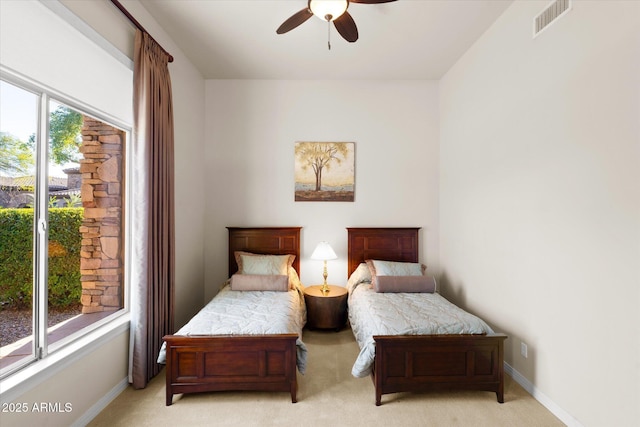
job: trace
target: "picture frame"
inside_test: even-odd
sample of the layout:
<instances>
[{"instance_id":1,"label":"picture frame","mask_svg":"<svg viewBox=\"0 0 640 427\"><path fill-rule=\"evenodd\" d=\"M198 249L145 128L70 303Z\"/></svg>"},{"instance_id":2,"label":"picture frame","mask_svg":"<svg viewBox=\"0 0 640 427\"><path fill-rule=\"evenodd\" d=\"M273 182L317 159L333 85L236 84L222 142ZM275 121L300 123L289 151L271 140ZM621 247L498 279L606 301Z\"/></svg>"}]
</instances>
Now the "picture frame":
<instances>
[{"instance_id":1,"label":"picture frame","mask_svg":"<svg viewBox=\"0 0 640 427\"><path fill-rule=\"evenodd\" d=\"M295 178L295 201L326 201L353 202L355 198L355 142L296 142L294 152L295 164L294 168Z\"/></svg>"}]
</instances>

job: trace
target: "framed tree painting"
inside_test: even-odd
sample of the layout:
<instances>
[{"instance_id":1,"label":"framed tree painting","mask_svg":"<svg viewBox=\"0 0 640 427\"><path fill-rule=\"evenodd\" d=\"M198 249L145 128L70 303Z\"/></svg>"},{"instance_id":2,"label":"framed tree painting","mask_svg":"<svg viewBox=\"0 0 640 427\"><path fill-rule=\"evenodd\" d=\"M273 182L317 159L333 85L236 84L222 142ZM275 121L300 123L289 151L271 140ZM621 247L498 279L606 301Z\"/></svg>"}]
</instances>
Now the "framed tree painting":
<instances>
[{"instance_id":1,"label":"framed tree painting","mask_svg":"<svg viewBox=\"0 0 640 427\"><path fill-rule=\"evenodd\" d=\"M354 188L355 180L354 165L354 142L295 142L295 201L354 201Z\"/></svg>"}]
</instances>

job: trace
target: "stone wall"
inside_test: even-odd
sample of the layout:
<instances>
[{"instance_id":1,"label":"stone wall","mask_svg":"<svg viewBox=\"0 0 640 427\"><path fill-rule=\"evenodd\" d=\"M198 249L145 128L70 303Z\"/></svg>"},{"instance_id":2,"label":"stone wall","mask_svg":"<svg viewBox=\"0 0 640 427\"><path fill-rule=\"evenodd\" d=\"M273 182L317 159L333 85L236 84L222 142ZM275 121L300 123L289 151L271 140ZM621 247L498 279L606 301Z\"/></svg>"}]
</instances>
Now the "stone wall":
<instances>
[{"instance_id":1,"label":"stone wall","mask_svg":"<svg viewBox=\"0 0 640 427\"><path fill-rule=\"evenodd\" d=\"M62 170L67 176L67 189L70 190L79 189L82 184L82 176L80 172L79 168L70 168Z\"/></svg>"},{"instance_id":2,"label":"stone wall","mask_svg":"<svg viewBox=\"0 0 640 427\"><path fill-rule=\"evenodd\" d=\"M82 234L81 252L82 312L87 313L118 310L123 307L123 196L124 192L123 163L123 153L125 138L125 132L85 116L82 132L82 143L80 151L83 155L80 165L80 172L82 177L81 194L82 204L84 208L84 219L80 230Z\"/></svg>"}]
</instances>

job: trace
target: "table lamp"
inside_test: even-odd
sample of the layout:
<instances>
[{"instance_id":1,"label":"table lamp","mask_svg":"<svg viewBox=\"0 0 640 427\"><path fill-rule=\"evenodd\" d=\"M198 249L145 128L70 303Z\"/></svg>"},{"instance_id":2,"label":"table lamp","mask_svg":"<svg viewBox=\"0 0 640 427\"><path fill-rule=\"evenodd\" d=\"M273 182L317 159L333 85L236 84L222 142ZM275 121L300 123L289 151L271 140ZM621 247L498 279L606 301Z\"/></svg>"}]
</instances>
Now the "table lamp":
<instances>
[{"instance_id":1,"label":"table lamp","mask_svg":"<svg viewBox=\"0 0 640 427\"><path fill-rule=\"evenodd\" d=\"M329 292L329 288L327 284L327 260L337 259L337 256L334 251L331 247L326 241L321 241L316 247L311 256L311 259L316 260L320 260L324 261L324 269L323 274L324 282L322 286L321 290L323 294L327 294Z\"/></svg>"}]
</instances>

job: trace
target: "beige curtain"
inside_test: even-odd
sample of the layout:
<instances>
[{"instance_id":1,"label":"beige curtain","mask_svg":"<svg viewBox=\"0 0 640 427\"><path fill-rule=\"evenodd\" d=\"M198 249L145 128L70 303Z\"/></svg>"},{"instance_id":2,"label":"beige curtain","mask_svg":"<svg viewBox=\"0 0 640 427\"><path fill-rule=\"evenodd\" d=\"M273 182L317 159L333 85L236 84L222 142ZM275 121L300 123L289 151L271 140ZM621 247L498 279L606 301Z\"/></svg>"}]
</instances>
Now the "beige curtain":
<instances>
[{"instance_id":1,"label":"beige curtain","mask_svg":"<svg viewBox=\"0 0 640 427\"><path fill-rule=\"evenodd\" d=\"M131 148L133 165L132 195L131 270L131 334L129 380L135 388L143 388L162 368L155 362L162 343L162 336L173 333L173 306L175 273L174 260L174 139L171 83L168 68L169 55L147 34L138 30L135 39L134 74L134 121L133 140Z\"/></svg>"}]
</instances>

